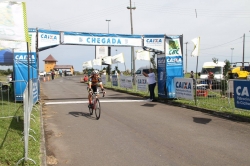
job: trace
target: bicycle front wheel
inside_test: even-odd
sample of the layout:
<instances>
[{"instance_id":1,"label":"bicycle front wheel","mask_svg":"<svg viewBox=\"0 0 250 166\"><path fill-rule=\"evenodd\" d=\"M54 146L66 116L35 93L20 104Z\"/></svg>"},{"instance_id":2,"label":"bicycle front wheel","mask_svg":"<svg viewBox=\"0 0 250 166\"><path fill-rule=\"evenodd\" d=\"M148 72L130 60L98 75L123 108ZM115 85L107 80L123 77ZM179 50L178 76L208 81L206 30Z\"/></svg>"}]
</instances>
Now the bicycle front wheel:
<instances>
[{"instance_id":1,"label":"bicycle front wheel","mask_svg":"<svg viewBox=\"0 0 250 166\"><path fill-rule=\"evenodd\" d=\"M99 99L96 99L94 110L95 109L96 120L97 118L97 121L100 117L101 112L101 108Z\"/></svg>"}]
</instances>

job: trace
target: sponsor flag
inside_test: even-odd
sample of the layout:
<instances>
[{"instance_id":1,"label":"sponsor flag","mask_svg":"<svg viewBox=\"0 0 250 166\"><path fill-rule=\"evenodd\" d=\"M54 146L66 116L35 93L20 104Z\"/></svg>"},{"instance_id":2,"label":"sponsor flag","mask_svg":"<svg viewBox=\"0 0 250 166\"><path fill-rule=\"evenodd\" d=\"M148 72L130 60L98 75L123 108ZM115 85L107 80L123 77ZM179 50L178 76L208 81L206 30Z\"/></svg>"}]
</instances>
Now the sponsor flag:
<instances>
[{"instance_id":1,"label":"sponsor flag","mask_svg":"<svg viewBox=\"0 0 250 166\"><path fill-rule=\"evenodd\" d=\"M83 68L92 68L92 62L90 61L85 62L83 64Z\"/></svg>"},{"instance_id":2,"label":"sponsor flag","mask_svg":"<svg viewBox=\"0 0 250 166\"><path fill-rule=\"evenodd\" d=\"M199 37L192 39L193 44L194 42L194 48L192 52L191 56L199 56L200 42L200 37Z\"/></svg>"},{"instance_id":3,"label":"sponsor flag","mask_svg":"<svg viewBox=\"0 0 250 166\"><path fill-rule=\"evenodd\" d=\"M4 2L0 2L0 29L2 33L0 33L0 39L5 40L14 41L25 42L29 42L28 28L27 23L26 6L25 2L18 2L10 1L6 1Z\"/></svg>"},{"instance_id":4,"label":"sponsor flag","mask_svg":"<svg viewBox=\"0 0 250 166\"><path fill-rule=\"evenodd\" d=\"M120 63L124 63L125 61L124 62L124 57L123 53L121 53L116 55L115 55L111 57L112 61L113 64Z\"/></svg>"},{"instance_id":5,"label":"sponsor flag","mask_svg":"<svg viewBox=\"0 0 250 166\"><path fill-rule=\"evenodd\" d=\"M93 61L93 65L97 65L101 66L102 64L102 59L94 59Z\"/></svg>"},{"instance_id":6,"label":"sponsor flag","mask_svg":"<svg viewBox=\"0 0 250 166\"><path fill-rule=\"evenodd\" d=\"M112 64L111 56L106 56L108 57L104 57L102 60L103 63L108 64L110 64L108 65Z\"/></svg>"},{"instance_id":7,"label":"sponsor flag","mask_svg":"<svg viewBox=\"0 0 250 166\"><path fill-rule=\"evenodd\" d=\"M138 50L137 49L136 54L135 60L150 60L150 53L151 52L142 50Z\"/></svg>"}]
</instances>

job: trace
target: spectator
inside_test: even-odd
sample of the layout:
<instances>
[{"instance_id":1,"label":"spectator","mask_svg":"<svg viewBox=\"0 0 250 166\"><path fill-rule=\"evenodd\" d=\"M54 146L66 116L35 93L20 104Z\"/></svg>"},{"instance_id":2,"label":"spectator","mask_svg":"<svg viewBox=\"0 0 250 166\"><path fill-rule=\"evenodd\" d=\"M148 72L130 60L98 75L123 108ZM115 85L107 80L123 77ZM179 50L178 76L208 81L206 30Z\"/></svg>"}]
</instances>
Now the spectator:
<instances>
[{"instance_id":1,"label":"spectator","mask_svg":"<svg viewBox=\"0 0 250 166\"><path fill-rule=\"evenodd\" d=\"M190 77L191 78L193 79L193 84L197 83L196 82L194 76L194 72L192 71L191 70Z\"/></svg>"},{"instance_id":2,"label":"spectator","mask_svg":"<svg viewBox=\"0 0 250 166\"><path fill-rule=\"evenodd\" d=\"M88 76L86 74L84 77L84 82L88 82Z\"/></svg>"},{"instance_id":3,"label":"spectator","mask_svg":"<svg viewBox=\"0 0 250 166\"><path fill-rule=\"evenodd\" d=\"M54 78L55 74L54 69L51 73L52 80L54 80Z\"/></svg>"},{"instance_id":4,"label":"spectator","mask_svg":"<svg viewBox=\"0 0 250 166\"><path fill-rule=\"evenodd\" d=\"M212 90L212 80L214 79L214 75L213 72L209 71L208 72L208 80L209 90Z\"/></svg>"},{"instance_id":5,"label":"spectator","mask_svg":"<svg viewBox=\"0 0 250 166\"><path fill-rule=\"evenodd\" d=\"M155 74L156 73L154 73L152 68L149 69L149 74L148 74L144 72L143 73L144 76L149 78L147 78L150 95L150 98L147 100L151 101L155 101L155 97L154 90L156 85Z\"/></svg>"}]
</instances>

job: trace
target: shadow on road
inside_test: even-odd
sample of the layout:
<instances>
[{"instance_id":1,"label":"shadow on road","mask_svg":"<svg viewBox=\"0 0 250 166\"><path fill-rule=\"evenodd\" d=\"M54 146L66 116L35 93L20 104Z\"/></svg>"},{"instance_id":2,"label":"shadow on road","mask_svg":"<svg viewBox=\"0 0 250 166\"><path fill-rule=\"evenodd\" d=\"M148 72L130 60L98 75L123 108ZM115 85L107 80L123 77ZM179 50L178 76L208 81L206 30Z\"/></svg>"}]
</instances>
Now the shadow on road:
<instances>
[{"instance_id":1,"label":"shadow on road","mask_svg":"<svg viewBox=\"0 0 250 166\"><path fill-rule=\"evenodd\" d=\"M212 119L205 118L193 117L193 121L196 123L206 124L210 122L211 120Z\"/></svg>"},{"instance_id":2,"label":"shadow on road","mask_svg":"<svg viewBox=\"0 0 250 166\"><path fill-rule=\"evenodd\" d=\"M92 117L89 113L79 112L69 112L69 114L75 117L82 117L83 116L89 119L91 119L96 120L95 116Z\"/></svg>"},{"instance_id":3,"label":"shadow on road","mask_svg":"<svg viewBox=\"0 0 250 166\"><path fill-rule=\"evenodd\" d=\"M144 106L149 107L153 107L157 104L151 104L147 103L140 106Z\"/></svg>"}]
</instances>

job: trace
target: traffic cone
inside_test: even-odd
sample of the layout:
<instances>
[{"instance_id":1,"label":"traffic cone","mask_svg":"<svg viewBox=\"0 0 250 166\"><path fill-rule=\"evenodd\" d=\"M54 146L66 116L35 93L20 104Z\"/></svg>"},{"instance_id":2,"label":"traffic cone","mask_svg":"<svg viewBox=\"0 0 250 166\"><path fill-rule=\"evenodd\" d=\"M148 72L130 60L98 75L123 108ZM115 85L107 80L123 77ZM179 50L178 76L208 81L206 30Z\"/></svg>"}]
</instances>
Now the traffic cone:
<instances>
[{"instance_id":1,"label":"traffic cone","mask_svg":"<svg viewBox=\"0 0 250 166\"><path fill-rule=\"evenodd\" d=\"M43 81L44 82L46 82L46 78L44 76Z\"/></svg>"},{"instance_id":2,"label":"traffic cone","mask_svg":"<svg viewBox=\"0 0 250 166\"><path fill-rule=\"evenodd\" d=\"M48 75L48 80L49 82L50 78Z\"/></svg>"}]
</instances>

